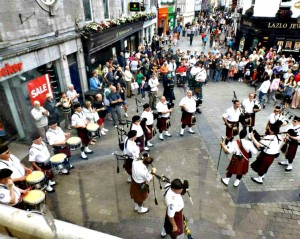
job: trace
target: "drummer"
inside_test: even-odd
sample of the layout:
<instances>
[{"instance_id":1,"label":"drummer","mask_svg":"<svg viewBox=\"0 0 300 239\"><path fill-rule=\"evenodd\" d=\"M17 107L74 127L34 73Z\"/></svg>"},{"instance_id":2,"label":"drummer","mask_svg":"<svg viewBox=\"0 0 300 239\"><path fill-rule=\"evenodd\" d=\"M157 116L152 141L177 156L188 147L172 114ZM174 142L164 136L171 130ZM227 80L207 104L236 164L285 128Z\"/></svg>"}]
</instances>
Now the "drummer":
<instances>
[{"instance_id":1,"label":"drummer","mask_svg":"<svg viewBox=\"0 0 300 239\"><path fill-rule=\"evenodd\" d=\"M60 153L64 153L65 154L67 158L65 159L64 163L69 169L73 169L75 167L74 166L70 164L71 151L70 150L68 146L67 148L66 142L70 137L70 133L64 133L60 127L59 127L55 121L50 120L48 123L49 128L47 132L46 131L46 136L47 140L52 147L53 147L53 151L55 155Z\"/></svg>"},{"instance_id":2,"label":"drummer","mask_svg":"<svg viewBox=\"0 0 300 239\"><path fill-rule=\"evenodd\" d=\"M74 105L75 112L74 113L72 116L72 127L76 129L77 130L78 138L79 136L82 142L81 153L81 158L86 159L88 159L89 158L85 155L87 154L91 154L94 152L88 148L89 142L90 142L89 133L86 128L88 122L85 116L82 111L81 105L79 103Z\"/></svg>"},{"instance_id":3,"label":"drummer","mask_svg":"<svg viewBox=\"0 0 300 239\"><path fill-rule=\"evenodd\" d=\"M46 173L47 185L46 190L49 192L55 192L55 190L51 187L57 184L53 181L50 180L54 177L51 169L50 158L50 154L46 145L42 140L41 135L37 132L33 134L32 134L31 138L32 140L32 144L29 150L29 161L34 170L46 172L44 171L50 171L47 175ZM61 172L64 174L69 174L67 170L62 168Z\"/></svg>"},{"instance_id":4,"label":"drummer","mask_svg":"<svg viewBox=\"0 0 300 239\"><path fill-rule=\"evenodd\" d=\"M11 178L12 173L14 172L9 169L5 168L4 169L0 169L0 203L3 204L13 206L17 204L21 195L21 193L25 193L26 191L27 190L23 190L15 186Z\"/></svg>"},{"instance_id":5,"label":"drummer","mask_svg":"<svg viewBox=\"0 0 300 239\"><path fill-rule=\"evenodd\" d=\"M33 171L29 168L28 168L23 164L21 162L15 155L11 154L8 146L0 146L0 169L6 168L10 169L13 173L12 173L11 177L16 186L21 187L19 188L25 189L26 187L26 176L30 174Z\"/></svg>"},{"instance_id":6,"label":"drummer","mask_svg":"<svg viewBox=\"0 0 300 239\"><path fill-rule=\"evenodd\" d=\"M144 150L148 151L151 150L146 146L145 145L145 137L143 129L141 125L141 120L140 116L136 115L132 117L132 122L130 130L136 130L137 132L137 137L135 141L139 147L141 154Z\"/></svg>"},{"instance_id":7,"label":"drummer","mask_svg":"<svg viewBox=\"0 0 300 239\"><path fill-rule=\"evenodd\" d=\"M153 126L154 116L150 106L147 102L146 104L143 105L144 110L141 116L142 121L141 124L143 128L145 136L145 145L148 147L153 147L153 145L150 140L153 138Z\"/></svg>"}]
</instances>

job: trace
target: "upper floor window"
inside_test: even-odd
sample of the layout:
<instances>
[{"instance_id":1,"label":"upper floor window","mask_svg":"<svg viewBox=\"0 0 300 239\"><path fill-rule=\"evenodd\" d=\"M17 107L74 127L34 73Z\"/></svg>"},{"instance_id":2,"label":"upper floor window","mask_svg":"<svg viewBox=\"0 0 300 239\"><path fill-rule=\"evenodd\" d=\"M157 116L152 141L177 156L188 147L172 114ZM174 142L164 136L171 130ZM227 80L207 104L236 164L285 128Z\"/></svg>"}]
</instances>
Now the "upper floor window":
<instances>
[{"instance_id":1,"label":"upper floor window","mask_svg":"<svg viewBox=\"0 0 300 239\"><path fill-rule=\"evenodd\" d=\"M104 18L107 19L109 18L109 5L108 0L103 0L103 4L104 14Z\"/></svg>"},{"instance_id":2,"label":"upper floor window","mask_svg":"<svg viewBox=\"0 0 300 239\"><path fill-rule=\"evenodd\" d=\"M91 1L92 0L82 0L83 2L84 11L85 17L85 21L91 21L93 20L92 16Z\"/></svg>"}]
</instances>

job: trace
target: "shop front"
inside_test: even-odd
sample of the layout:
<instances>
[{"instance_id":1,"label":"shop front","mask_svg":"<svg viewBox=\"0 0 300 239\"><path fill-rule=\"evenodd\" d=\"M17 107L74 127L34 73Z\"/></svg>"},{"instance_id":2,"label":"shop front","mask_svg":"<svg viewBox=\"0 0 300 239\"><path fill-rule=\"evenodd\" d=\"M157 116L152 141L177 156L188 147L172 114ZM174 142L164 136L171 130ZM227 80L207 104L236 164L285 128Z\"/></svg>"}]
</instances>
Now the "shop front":
<instances>
[{"instance_id":1,"label":"shop front","mask_svg":"<svg viewBox=\"0 0 300 239\"><path fill-rule=\"evenodd\" d=\"M0 128L4 128L5 138L1 143L5 141L17 138L19 140L30 141L30 135L36 130L34 121L30 113L34 100L39 100L43 106L47 93L51 93L58 101L61 91L66 91L68 84L73 83L79 93L87 89L87 83L85 71L85 66L80 36L74 33L74 35L55 37L39 41L22 44L22 48L13 46L14 47L5 48L0 50L0 58L4 59L0 62L0 98L1 102L0 113ZM71 69L75 63L77 67L77 73L72 73ZM73 58L72 62L68 61Z\"/></svg>"},{"instance_id":2,"label":"shop front","mask_svg":"<svg viewBox=\"0 0 300 239\"><path fill-rule=\"evenodd\" d=\"M158 15L158 35L162 35L161 34L166 32L168 29L168 8L159 8Z\"/></svg>"},{"instance_id":3,"label":"shop front","mask_svg":"<svg viewBox=\"0 0 300 239\"><path fill-rule=\"evenodd\" d=\"M170 6L172 7L168 7L168 29L169 31L173 31L176 25L176 12L174 10L174 6Z\"/></svg>"},{"instance_id":4,"label":"shop front","mask_svg":"<svg viewBox=\"0 0 300 239\"><path fill-rule=\"evenodd\" d=\"M241 51L253 49L259 45L259 43L267 48L274 47L289 55L291 54L298 59L300 50L300 37L299 35L300 25L297 21L297 19L293 19L279 20L275 18L269 18L257 17L249 18L242 15L240 27L239 26L237 33L237 49Z\"/></svg>"},{"instance_id":5,"label":"shop front","mask_svg":"<svg viewBox=\"0 0 300 239\"><path fill-rule=\"evenodd\" d=\"M143 35L142 37L144 41L143 40L144 45L148 44L149 45L151 44L152 38L156 32L155 33L157 20L158 19L154 18L153 19L145 21L143 25Z\"/></svg>"},{"instance_id":6,"label":"shop front","mask_svg":"<svg viewBox=\"0 0 300 239\"><path fill-rule=\"evenodd\" d=\"M95 32L88 34L82 38L84 49L84 53L88 76L90 76L93 70L97 68L100 64L102 65L111 58L113 57L113 54L119 55L120 51L125 52L125 50L131 51L136 51L138 47L140 42L142 42L142 35L143 25L144 21L137 21L131 23L113 27L101 32Z\"/></svg>"}]
</instances>

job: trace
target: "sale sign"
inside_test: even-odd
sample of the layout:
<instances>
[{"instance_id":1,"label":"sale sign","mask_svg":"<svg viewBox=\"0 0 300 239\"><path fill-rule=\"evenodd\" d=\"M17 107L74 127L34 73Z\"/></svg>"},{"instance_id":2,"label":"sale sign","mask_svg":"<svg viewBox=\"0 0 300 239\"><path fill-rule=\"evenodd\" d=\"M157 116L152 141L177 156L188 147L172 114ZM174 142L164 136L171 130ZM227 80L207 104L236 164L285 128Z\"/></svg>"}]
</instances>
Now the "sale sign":
<instances>
[{"instance_id":1,"label":"sale sign","mask_svg":"<svg viewBox=\"0 0 300 239\"><path fill-rule=\"evenodd\" d=\"M33 106L34 101L39 101L41 105L44 105L44 103L46 99L46 95L47 93L51 93L53 95L48 73L31 81L27 83L28 93L29 91L30 100Z\"/></svg>"}]
</instances>

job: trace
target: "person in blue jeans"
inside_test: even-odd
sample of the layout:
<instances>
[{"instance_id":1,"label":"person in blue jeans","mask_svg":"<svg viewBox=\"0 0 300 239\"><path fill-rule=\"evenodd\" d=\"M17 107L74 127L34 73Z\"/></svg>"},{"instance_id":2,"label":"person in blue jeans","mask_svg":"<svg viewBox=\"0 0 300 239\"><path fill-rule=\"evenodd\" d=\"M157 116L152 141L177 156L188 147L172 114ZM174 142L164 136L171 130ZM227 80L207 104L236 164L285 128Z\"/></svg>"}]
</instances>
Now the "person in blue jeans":
<instances>
[{"instance_id":1,"label":"person in blue jeans","mask_svg":"<svg viewBox=\"0 0 300 239\"><path fill-rule=\"evenodd\" d=\"M261 105L262 105L264 109L265 107L264 96L266 95L269 89L271 84L270 77L269 75L265 76L264 81L261 85L257 91L259 91L259 101Z\"/></svg>"}]
</instances>

